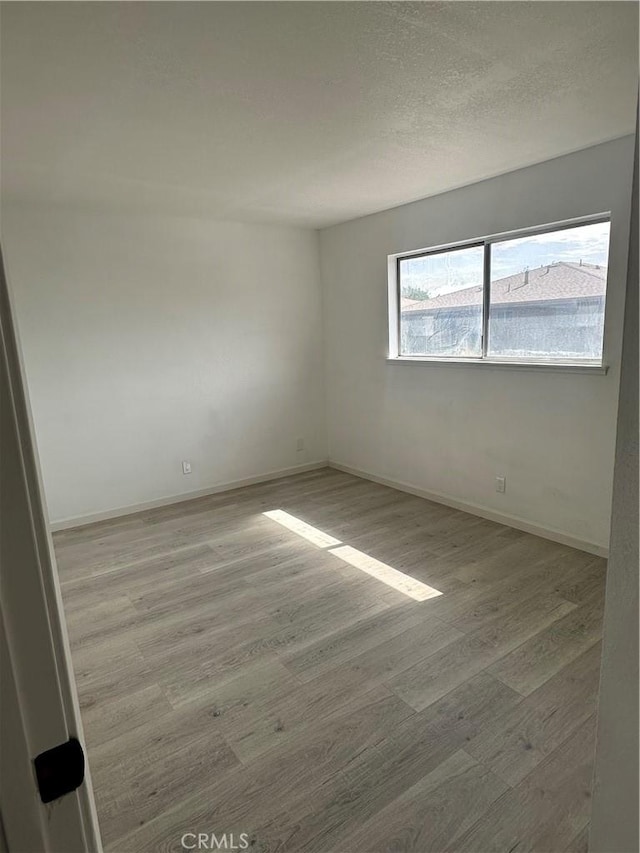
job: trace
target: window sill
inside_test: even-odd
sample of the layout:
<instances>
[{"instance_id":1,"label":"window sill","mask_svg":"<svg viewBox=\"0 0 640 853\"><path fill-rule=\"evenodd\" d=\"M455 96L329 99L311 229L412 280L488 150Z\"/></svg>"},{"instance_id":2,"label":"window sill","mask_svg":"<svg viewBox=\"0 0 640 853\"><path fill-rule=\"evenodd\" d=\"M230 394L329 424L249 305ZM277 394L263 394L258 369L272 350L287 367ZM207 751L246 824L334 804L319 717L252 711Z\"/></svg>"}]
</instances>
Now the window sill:
<instances>
[{"instance_id":1,"label":"window sill","mask_svg":"<svg viewBox=\"0 0 640 853\"><path fill-rule=\"evenodd\" d=\"M578 363L560 362L544 362L510 361L495 359L416 357L399 356L397 357L387 357L387 362L391 364L434 364L451 366L472 365L487 368L533 371L547 371L569 373L580 373L596 375L606 375L609 367L605 365L591 365Z\"/></svg>"}]
</instances>

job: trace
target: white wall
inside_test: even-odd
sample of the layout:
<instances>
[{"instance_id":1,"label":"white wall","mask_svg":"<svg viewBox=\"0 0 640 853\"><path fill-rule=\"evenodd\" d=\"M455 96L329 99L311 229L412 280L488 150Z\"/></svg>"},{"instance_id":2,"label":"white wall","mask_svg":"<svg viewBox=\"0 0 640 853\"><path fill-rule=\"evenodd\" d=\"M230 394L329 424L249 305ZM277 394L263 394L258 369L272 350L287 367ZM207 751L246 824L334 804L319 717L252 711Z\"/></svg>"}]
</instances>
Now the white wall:
<instances>
[{"instance_id":1,"label":"white wall","mask_svg":"<svg viewBox=\"0 0 640 853\"><path fill-rule=\"evenodd\" d=\"M50 516L53 522L177 495L326 458L322 349L322 326L317 233L301 229L174 218L138 217L65 207L12 203L3 208L2 236L8 277L13 286ZM183 459L191 460L193 472L185 477L180 467ZM296 439L304 438L305 451L296 451Z\"/></svg>"},{"instance_id":2,"label":"white wall","mask_svg":"<svg viewBox=\"0 0 640 853\"><path fill-rule=\"evenodd\" d=\"M604 630L592 812L589 853L633 853L639 849L638 803L639 799L638 758L639 723L638 670L639 541L638 520L639 487L638 338L639 228L638 205L638 150L636 146L627 292L613 495L610 557L608 564L604 624Z\"/></svg>"},{"instance_id":3,"label":"white wall","mask_svg":"<svg viewBox=\"0 0 640 853\"><path fill-rule=\"evenodd\" d=\"M321 260L325 311L329 457L338 463L506 515L605 548L608 542L633 158L633 137L626 137L584 151L321 231ZM611 367L607 376L473 366L387 363L387 255L600 212L612 211L609 282L605 337L605 361ZM494 477L499 473L507 476L506 494L494 492Z\"/></svg>"},{"instance_id":4,"label":"white wall","mask_svg":"<svg viewBox=\"0 0 640 853\"><path fill-rule=\"evenodd\" d=\"M604 548L608 541L633 147L630 137L320 232L321 296L317 234L301 229L126 214L60 206L12 202L3 209L3 242L8 273L14 290L50 514L55 522L152 501L324 459L454 499ZM605 343L607 376L510 370L480 366L387 363L387 254L604 211L612 210L612 235ZM494 476L507 475L507 494L494 492ZM181 459L192 460L193 474L181 474ZM323 325L321 302L324 306L325 365L322 357ZM296 439L305 439L305 451L296 451Z\"/></svg>"}]
</instances>

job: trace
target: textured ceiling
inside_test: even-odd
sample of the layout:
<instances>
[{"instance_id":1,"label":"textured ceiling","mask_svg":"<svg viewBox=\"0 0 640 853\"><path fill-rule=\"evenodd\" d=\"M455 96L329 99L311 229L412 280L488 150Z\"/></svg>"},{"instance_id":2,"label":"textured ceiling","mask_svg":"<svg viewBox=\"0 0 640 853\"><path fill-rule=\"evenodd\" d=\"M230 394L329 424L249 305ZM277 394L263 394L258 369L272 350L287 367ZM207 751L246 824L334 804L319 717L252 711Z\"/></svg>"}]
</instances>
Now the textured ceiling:
<instances>
[{"instance_id":1,"label":"textured ceiling","mask_svg":"<svg viewBox=\"0 0 640 853\"><path fill-rule=\"evenodd\" d=\"M174 214L285 222L320 227L410 201L633 132L638 71L638 4L605 0L598 2L443 2L439 3L333 2L2 3L2 193Z\"/></svg>"}]
</instances>

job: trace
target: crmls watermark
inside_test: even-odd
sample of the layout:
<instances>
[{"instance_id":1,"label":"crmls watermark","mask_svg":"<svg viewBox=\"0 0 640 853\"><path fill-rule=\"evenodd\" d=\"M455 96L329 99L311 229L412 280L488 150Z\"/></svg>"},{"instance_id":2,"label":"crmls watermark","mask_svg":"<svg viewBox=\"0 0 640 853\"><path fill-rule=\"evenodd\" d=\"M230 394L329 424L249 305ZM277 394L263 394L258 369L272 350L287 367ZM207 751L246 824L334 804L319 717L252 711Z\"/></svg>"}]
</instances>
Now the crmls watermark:
<instances>
[{"instance_id":1,"label":"crmls watermark","mask_svg":"<svg viewBox=\"0 0 640 853\"><path fill-rule=\"evenodd\" d=\"M220 834L212 833L197 833L187 832L181 838L181 844L184 849L189 850L225 850L229 851L246 850L250 845L249 835L243 832L236 836L234 833L224 833Z\"/></svg>"}]
</instances>

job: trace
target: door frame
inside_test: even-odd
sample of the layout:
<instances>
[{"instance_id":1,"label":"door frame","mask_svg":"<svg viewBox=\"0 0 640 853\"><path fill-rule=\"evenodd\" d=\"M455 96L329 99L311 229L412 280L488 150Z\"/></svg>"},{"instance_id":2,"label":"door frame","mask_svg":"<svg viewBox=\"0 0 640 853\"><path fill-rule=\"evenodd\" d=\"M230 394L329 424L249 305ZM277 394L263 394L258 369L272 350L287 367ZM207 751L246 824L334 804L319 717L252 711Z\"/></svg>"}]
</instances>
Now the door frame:
<instances>
[{"instance_id":1,"label":"door frame","mask_svg":"<svg viewBox=\"0 0 640 853\"><path fill-rule=\"evenodd\" d=\"M0 786L0 812L9 853L31 851L38 838L37 849L58 853L101 853L102 847L88 762L85 754L85 779L77 789L45 805L40 799L33 761L37 755L75 737L84 745L84 739L54 551L46 506L12 298L0 246L0 333L2 477L0 540L0 644L3 686L3 719L0 746L11 762L3 761L4 770Z\"/></svg>"}]
</instances>

